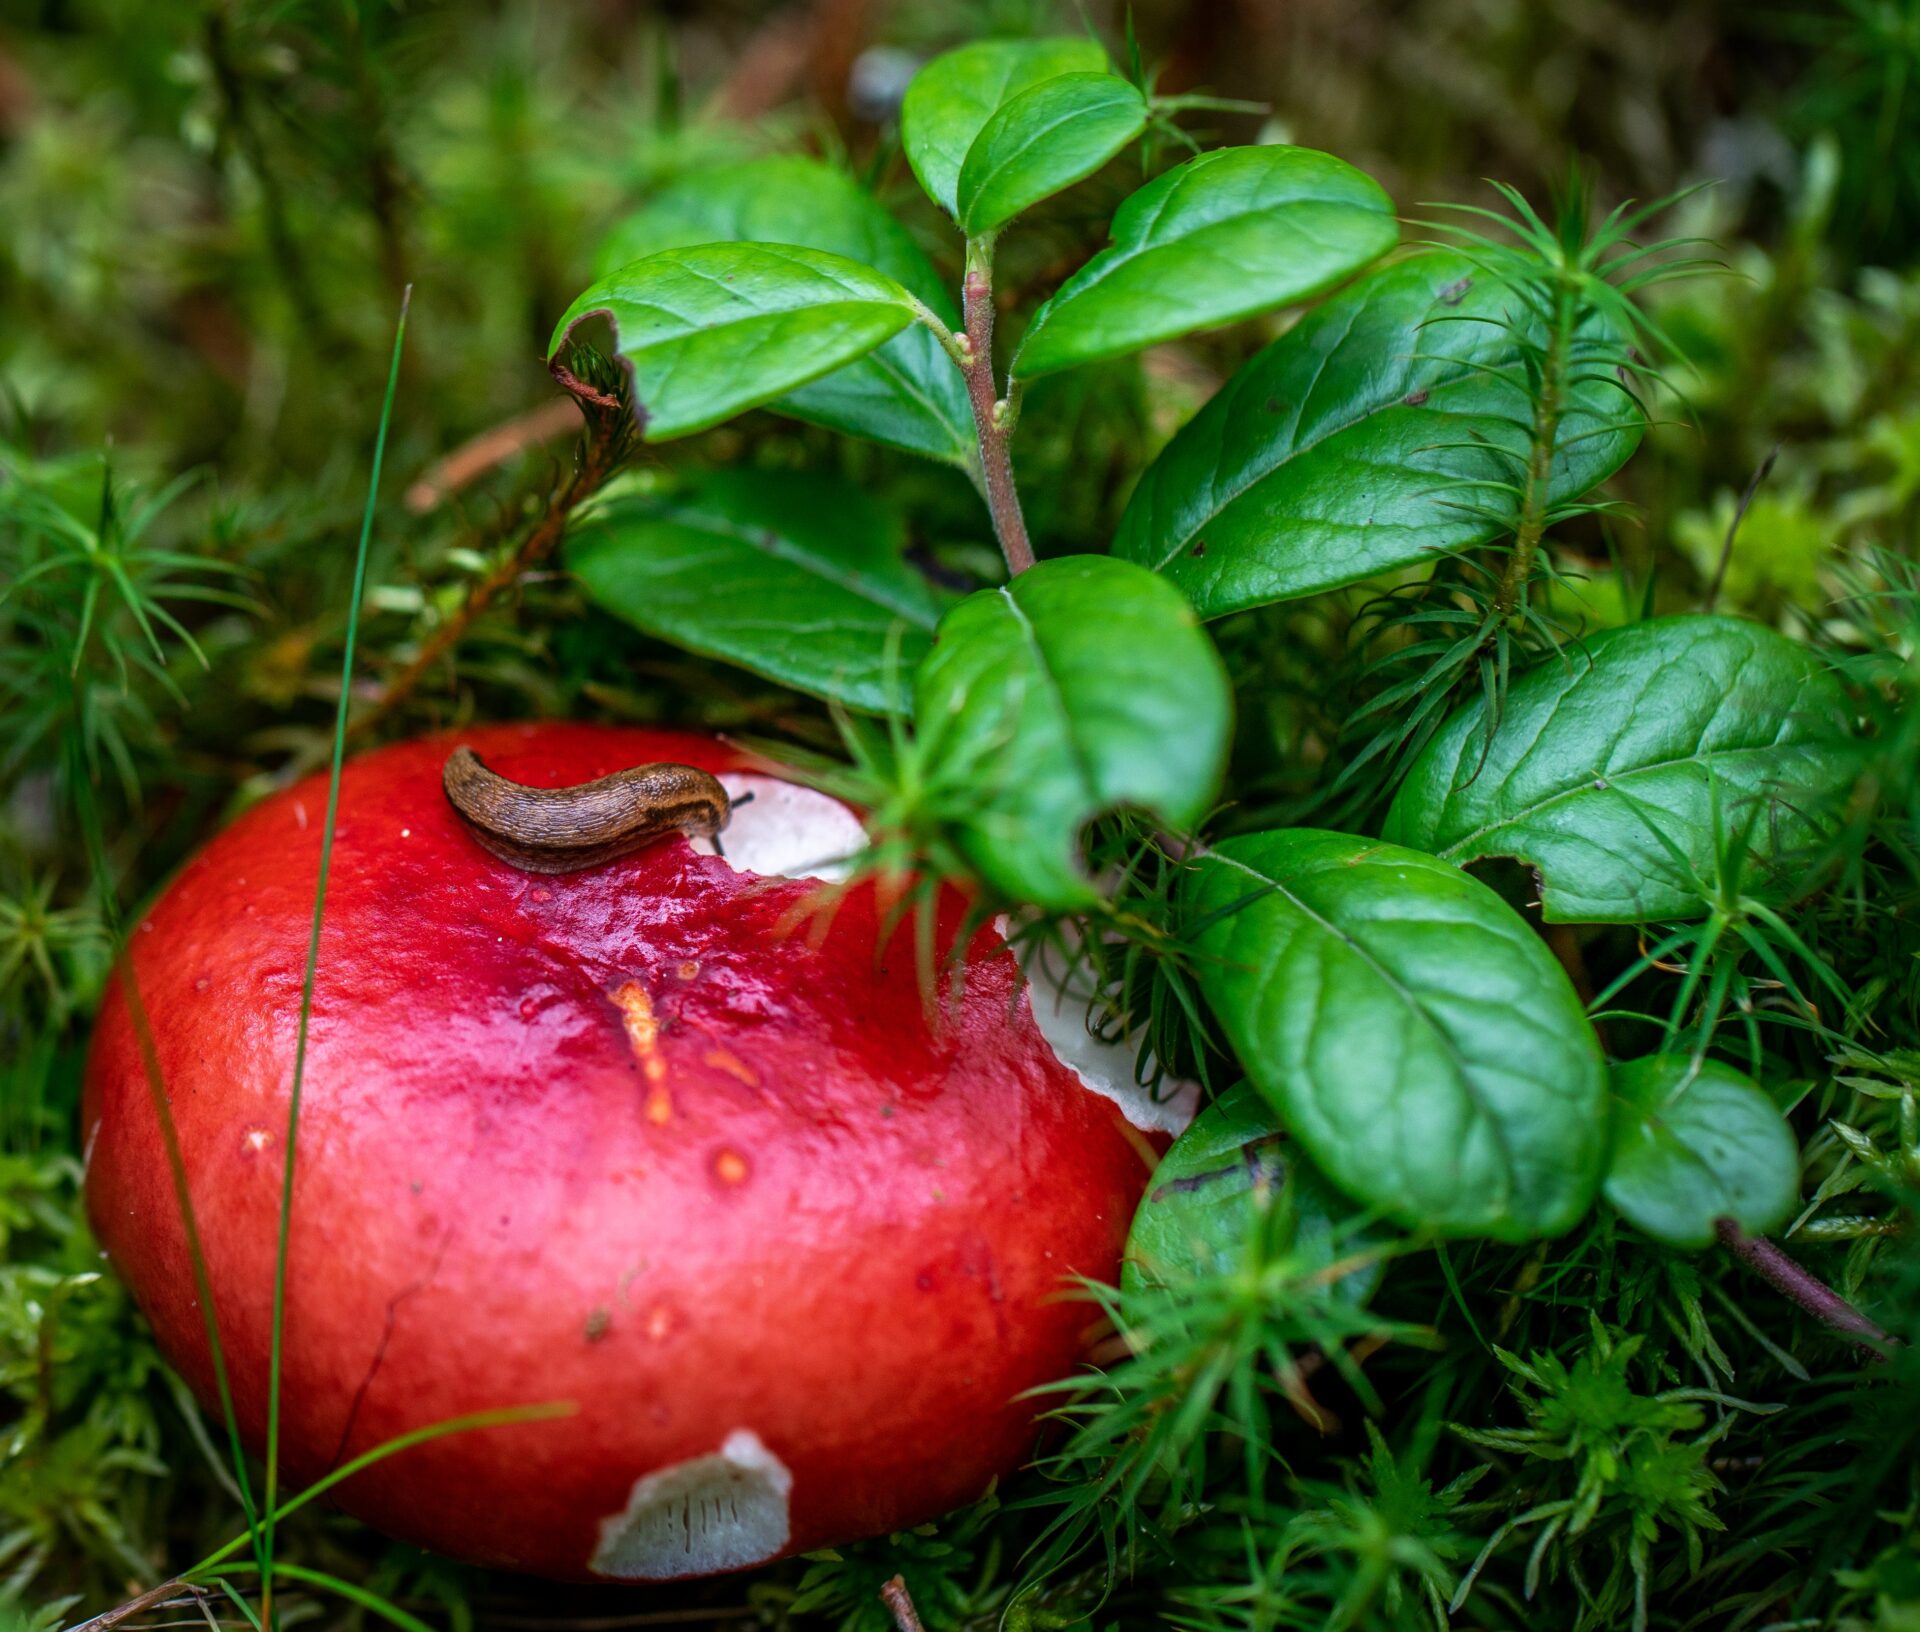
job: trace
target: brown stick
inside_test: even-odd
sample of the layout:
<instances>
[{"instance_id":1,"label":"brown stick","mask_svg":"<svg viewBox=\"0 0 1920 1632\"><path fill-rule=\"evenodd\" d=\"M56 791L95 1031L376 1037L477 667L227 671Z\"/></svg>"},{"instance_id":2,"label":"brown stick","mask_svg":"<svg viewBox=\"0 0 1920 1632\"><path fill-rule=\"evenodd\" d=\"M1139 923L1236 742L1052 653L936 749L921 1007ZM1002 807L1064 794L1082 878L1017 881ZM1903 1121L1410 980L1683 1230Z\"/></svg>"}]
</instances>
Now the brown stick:
<instances>
[{"instance_id":1,"label":"brown stick","mask_svg":"<svg viewBox=\"0 0 1920 1632\"><path fill-rule=\"evenodd\" d=\"M1855 1339L1869 1358L1879 1360L1899 1342L1770 1241L1745 1234L1731 1218L1716 1220L1716 1231L1722 1245L1802 1310L1837 1332Z\"/></svg>"},{"instance_id":2,"label":"brown stick","mask_svg":"<svg viewBox=\"0 0 1920 1632\"><path fill-rule=\"evenodd\" d=\"M878 1596L892 1615L898 1632L925 1632L924 1628L903 1577L897 1574L882 1586Z\"/></svg>"},{"instance_id":3,"label":"brown stick","mask_svg":"<svg viewBox=\"0 0 1920 1632\"><path fill-rule=\"evenodd\" d=\"M207 1590L176 1577L161 1583L79 1625L72 1632L111 1632L112 1628L133 1617L163 1605L177 1596L184 1595L198 1602Z\"/></svg>"},{"instance_id":4,"label":"brown stick","mask_svg":"<svg viewBox=\"0 0 1920 1632\"><path fill-rule=\"evenodd\" d=\"M973 360L964 372L975 423L987 501L993 524L1011 574L1017 575L1035 564L1015 485L1008 446L1012 425L1000 419L992 355L994 315L990 252L982 239L970 244L963 293L964 328Z\"/></svg>"},{"instance_id":5,"label":"brown stick","mask_svg":"<svg viewBox=\"0 0 1920 1632\"><path fill-rule=\"evenodd\" d=\"M581 401L588 421L589 436L571 478L520 544L498 567L474 584L461 608L428 639L416 656L387 685L378 701L349 726L349 736L361 737L388 718L436 665L452 651L497 595L552 553L566 533L572 512L607 480L623 459L634 422L624 407L602 408L594 401Z\"/></svg>"},{"instance_id":6,"label":"brown stick","mask_svg":"<svg viewBox=\"0 0 1920 1632\"><path fill-rule=\"evenodd\" d=\"M427 513L447 498L524 450L575 432L577 424L575 405L565 397L556 397L536 408L493 427L462 444L433 465L405 491L405 506L415 514Z\"/></svg>"}]
</instances>

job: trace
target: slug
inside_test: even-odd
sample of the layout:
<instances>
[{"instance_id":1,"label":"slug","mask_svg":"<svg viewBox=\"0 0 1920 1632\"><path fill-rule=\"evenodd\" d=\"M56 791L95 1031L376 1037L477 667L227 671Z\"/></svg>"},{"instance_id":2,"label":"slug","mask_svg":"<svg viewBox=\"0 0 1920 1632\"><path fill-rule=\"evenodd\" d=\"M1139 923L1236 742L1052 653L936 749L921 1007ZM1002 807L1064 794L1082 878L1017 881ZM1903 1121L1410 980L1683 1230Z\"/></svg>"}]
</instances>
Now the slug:
<instances>
[{"instance_id":1,"label":"slug","mask_svg":"<svg viewBox=\"0 0 1920 1632\"><path fill-rule=\"evenodd\" d=\"M448 757L442 778L446 797L475 840L491 854L526 872L561 873L584 869L623 856L673 832L713 836L725 827L732 813L728 794L714 775L684 764L656 763L624 770L591 782L563 788L533 788L509 780L487 768L470 747L461 746Z\"/></svg>"}]
</instances>

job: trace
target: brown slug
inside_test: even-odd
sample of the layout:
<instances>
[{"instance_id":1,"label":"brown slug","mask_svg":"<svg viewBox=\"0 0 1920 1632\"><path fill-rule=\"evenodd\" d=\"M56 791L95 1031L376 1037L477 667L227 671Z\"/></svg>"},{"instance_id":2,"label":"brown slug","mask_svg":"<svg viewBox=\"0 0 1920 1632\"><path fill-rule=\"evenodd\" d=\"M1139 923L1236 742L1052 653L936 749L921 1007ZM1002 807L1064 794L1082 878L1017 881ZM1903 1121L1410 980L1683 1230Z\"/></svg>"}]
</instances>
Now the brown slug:
<instances>
[{"instance_id":1,"label":"brown slug","mask_svg":"<svg viewBox=\"0 0 1920 1632\"><path fill-rule=\"evenodd\" d=\"M461 746L447 758L442 779L446 797L475 840L491 854L526 872L561 873L584 869L623 856L673 832L712 837L725 827L731 815L729 796L714 775L684 764L660 763L639 766L571 787L536 788L516 783L487 768L470 747Z\"/></svg>"}]
</instances>

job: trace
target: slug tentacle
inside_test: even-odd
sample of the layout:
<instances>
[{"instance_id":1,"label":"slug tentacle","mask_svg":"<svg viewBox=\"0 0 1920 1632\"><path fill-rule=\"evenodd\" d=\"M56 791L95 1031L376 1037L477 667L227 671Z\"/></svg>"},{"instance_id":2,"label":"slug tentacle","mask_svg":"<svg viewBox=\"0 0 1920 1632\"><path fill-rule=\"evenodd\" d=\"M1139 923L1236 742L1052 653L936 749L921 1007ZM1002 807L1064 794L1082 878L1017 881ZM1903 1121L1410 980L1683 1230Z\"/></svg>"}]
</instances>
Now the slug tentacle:
<instances>
[{"instance_id":1,"label":"slug tentacle","mask_svg":"<svg viewBox=\"0 0 1920 1632\"><path fill-rule=\"evenodd\" d=\"M446 798L476 841L492 854L525 872L558 873L576 871L618 858L672 833L714 836L727 825L731 812L729 796L712 774L684 764L658 763L631 768L588 783L562 788L535 788L516 783L487 768L470 747L461 746L448 757L442 777Z\"/></svg>"}]
</instances>

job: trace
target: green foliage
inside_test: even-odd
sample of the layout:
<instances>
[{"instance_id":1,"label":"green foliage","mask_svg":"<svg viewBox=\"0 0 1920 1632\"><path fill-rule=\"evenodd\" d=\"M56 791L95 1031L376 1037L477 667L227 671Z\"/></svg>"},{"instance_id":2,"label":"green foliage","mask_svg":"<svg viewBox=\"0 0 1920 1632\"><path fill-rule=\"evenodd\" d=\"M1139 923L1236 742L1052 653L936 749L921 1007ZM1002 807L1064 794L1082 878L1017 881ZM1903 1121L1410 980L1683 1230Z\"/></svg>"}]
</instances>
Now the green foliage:
<instances>
[{"instance_id":1,"label":"green foliage","mask_svg":"<svg viewBox=\"0 0 1920 1632\"><path fill-rule=\"evenodd\" d=\"M46 1015L50 1030L58 1032L92 995L102 974L110 942L96 912L89 906L56 907L57 882L49 876L24 874L7 882L14 887L0 894L0 1002L8 1007L33 1005Z\"/></svg>"},{"instance_id":2,"label":"green foliage","mask_svg":"<svg viewBox=\"0 0 1920 1632\"><path fill-rule=\"evenodd\" d=\"M1364 1218L1295 1153L1290 1156L1279 1121L1251 1083L1240 1083L1220 1094L1177 1139L1156 1168L1134 1218L1124 1257L1122 1289L1133 1294L1149 1287L1188 1282L1232 1269L1265 1213L1280 1207L1292 1225L1288 1247L1306 1257L1317 1252L1324 1268L1348 1257L1363 1259L1382 1242L1382 1232L1368 1229ZM1342 1295L1363 1303L1379 1282L1378 1264L1363 1262L1333 1281Z\"/></svg>"},{"instance_id":3,"label":"green foliage","mask_svg":"<svg viewBox=\"0 0 1920 1632\"><path fill-rule=\"evenodd\" d=\"M110 1577L143 1576L150 1567L153 1511L149 1491L166 1473L160 1412L171 1411L152 1342L134 1322L127 1293L106 1273L79 1211L80 1167L64 1155L39 1158L0 1154L0 1395L8 1410L0 1432L0 1602L40 1574L63 1549L74 1549Z\"/></svg>"},{"instance_id":4,"label":"green foliage","mask_svg":"<svg viewBox=\"0 0 1920 1632\"><path fill-rule=\"evenodd\" d=\"M1367 1423L1369 1452L1340 1485L1325 1480L1301 1484L1298 1509L1261 1514L1264 1525L1242 1519L1238 1539L1247 1564L1241 1580L1176 1589L1177 1623L1204 1632L1265 1632L1275 1628L1340 1629L1363 1627L1448 1626L1446 1602L1455 1585L1456 1567L1470 1552L1469 1540L1454 1514L1486 1469L1472 1469L1437 1492L1409 1458L1397 1458L1372 1422ZM1236 1540L1229 1531L1215 1546Z\"/></svg>"},{"instance_id":5,"label":"green foliage","mask_svg":"<svg viewBox=\"0 0 1920 1632\"><path fill-rule=\"evenodd\" d=\"M1016 578L1005 590L980 590L947 613L915 681L915 711L936 767L965 767L973 787L973 806L956 824L957 844L977 874L1012 898L1057 910L1085 907L1099 900L1076 857L1078 832L1091 817L1123 804L1144 809L1177 828L1196 824L1208 808L1226 756L1230 704L1220 661L1184 600L1164 583L1122 561L1083 557L1045 563Z\"/></svg>"},{"instance_id":6,"label":"green foliage","mask_svg":"<svg viewBox=\"0 0 1920 1632\"><path fill-rule=\"evenodd\" d=\"M967 151L956 186L955 201L958 222L970 238L992 234L1033 205L1094 173L1144 131L1150 111L1139 89L1111 73L1063 74L1040 82L1002 103L984 124Z\"/></svg>"},{"instance_id":7,"label":"green foliage","mask_svg":"<svg viewBox=\"0 0 1920 1632\"><path fill-rule=\"evenodd\" d=\"M658 253L615 271L580 295L561 317L549 349L558 354L584 317L604 314L614 327L617 353L631 368L643 435L656 441L687 435L779 396L875 349L915 320L912 297L894 280L843 256L786 245L708 243Z\"/></svg>"},{"instance_id":8,"label":"green foliage","mask_svg":"<svg viewBox=\"0 0 1920 1632\"><path fill-rule=\"evenodd\" d=\"M1492 539L1502 532L1514 465L1529 453L1525 359L1535 331L1509 327L1514 293L1464 254L1438 253L1393 263L1329 300L1247 364L1180 433L1142 477L1115 543L1116 552L1171 576L1207 617L1333 588ZM1600 377L1621 342L1594 319L1574 335L1571 355L1582 376L1566 412L1567 455L1554 461L1550 502L1570 503L1630 455L1637 432L1614 426L1620 415L1619 383Z\"/></svg>"},{"instance_id":9,"label":"green foliage","mask_svg":"<svg viewBox=\"0 0 1920 1632\"><path fill-rule=\"evenodd\" d=\"M1238 1491L1260 1504L1281 1471L1273 1448L1279 1418L1297 1412L1311 1422L1323 1421L1306 1383L1316 1353L1371 1405L1377 1400L1347 1348L1355 1339L1419 1338L1419 1332L1367 1314L1350 1296L1336 1294L1327 1271L1324 1240L1298 1230L1286 1200L1256 1212L1231 1266L1124 1293L1097 1287L1093 1294L1127 1339L1126 1357L1101 1370L1040 1392L1066 1399L1055 1411L1061 1437L1037 1464L1052 1486L1023 1500L1046 1517L1027 1570L1029 1583L1051 1576L1096 1547L1106 1580L1163 1567L1181 1552L1185 1532L1205 1511L1209 1498ZM1356 1251L1359 1269L1371 1254Z\"/></svg>"},{"instance_id":10,"label":"green foliage","mask_svg":"<svg viewBox=\"0 0 1920 1632\"><path fill-rule=\"evenodd\" d=\"M938 593L903 561L904 519L882 501L821 472L715 472L679 492L612 494L572 531L567 564L596 603L647 632L691 650L740 663L770 679L857 709L876 712L908 705L902 681L929 648L942 601Z\"/></svg>"},{"instance_id":11,"label":"green foliage","mask_svg":"<svg viewBox=\"0 0 1920 1632\"><path fill-rule=\"evenodd\" d=\"M1390 201L1375 182L1330 155L1289 147L1254 147L1203 153L1155 179L1126 200L1113 217L1110 245L1082 266L1032 315L1014 359L1014 374L1027 378L1128 354L1189 332L1246 318L1316 295L1391 249L1399 236Z\"/></svg>"},{"instance_id":12,"label":"green foliage","mask_svg":"<svg viewBox=\"0 0 1920 1632\"><path fill-rule=\"evenodd\" d=\"M1708 1464L1708 1451L1732 1423L1727 1415L1709 1427L1702 1402L1735 1409L1762 1410L1709 1389L1670 1389L1647 1395L1636 1391L1628 1373L1642 1345L1639 1337L1616 1341L1596 1319L1589 1348L1570 1366L1551 1352L1525 1359L1497 1350L1526 1423L1524 1427L1487 1429L1455 1425L1455 1432L1472 1443L1520 1460L1517 1477L1536 1480L1546 1498L1509 1519L1491 1536L1454 1596L1454 1610L1467 1600L1485 1563L1514 1537L1529 1537L1524 1591L1531 1600L1541 1581L1564 1575L1578 1600L1577 1628L1630 1625L1638 1632L1648 1624L1652 1545L1669 1531L1681 1541L1689 1568L1699 1569L1706 1533L1725 1528L1712 1509L1724 1487Z\"/></svg>"},{"instance_id":13,"label":"green foliage","mask_svg":"<svg viewBox=\"0 0 1920 1632\"><path fill-rule=\"evenodd\" d=\"M1105 50L1093 39L983 40L943 54L916 75L901 106L901 140L907 157L928 197L957 218L960 214L959 185L968 157L984 130L1004 106L1046 81L1072 74L1100 74L1108 68Z\"/></svg>"},{"instance_id":14,"label":"green foliage","mask_svg":"<svg viewBox=\"0 0 1920 1632\"><path fill-rule=\"evenodd\" d=\"M723 241L797 245L867 263L898 282L948 326L957 321L951 294L909 232L853 178L820 161L795 155L773 155L691 174L661 191L651 202L619 223L601 245L596 262L603 279L634 260L663 251ZM908 327L871 353L782 398L774 406L816 424L964 466L974 441L963 381L926 326Z\"/></svg>"},{"instance_id":15,"label":"green foliage","mask_svg":"<svg viewBox=\"0 0 1920 1632\"><path fill-rule=\"evenodd\" d=\"M761 1623L884 1632L880 1587L901 1573L931 1631L1206 1628L1469 1626L1900 1626L1916 1612L1920 1147L1920 322L1903 7L1858 5L1818 22L1806 81L1752 19L1716 5L1364 9L1226 31L1153 7L1107 51L1070 8L966 1L884 12L885 42L926 61L893 119L878 53L844 86L838 49L757 0L617 29L590 9L81 4L0 40L0 358L8 426L0 457L0 1266L0 1576L35 1627L90 1613L185 1563L254 1591L243 1499L79 1223L75 1086L114 927L230 809L323 762L342 701L360 742L480 716L597 715L745 732L861 806L902 915L957 879L981 922L1004 907L1036 979L1057 952L1095 1030L1137 1043L1140 1081L1201 1080L1211 1101L1148 1187L1121 1286L1089 1293L1114 1333L1064 1389L1042 1466L940 1525L765 1572L748 1591ZM544 1592L391 1553L301 1495L282 1506L270 1573L279 1620L561 1616ZM1387 194L1326 149L1366 159L1408 199L1463 198L1490 171L1543 188L1585 147L1607 200L1722 170L1726 186L1668 202L1674 232L1735 240L1710 282L1685 237L1644 241L1656 209L1605 209L1574 184L1545 212L1514 190L1403 260ZM388 315L409 279L423 291L391 448L410 495L378 518L364 597L349 583ZM1909 1344L1873 1365L1706 1241L1729 1214ZM538 366L554 315L595 276L629 365L565 344L578 410ZM720 1582L668 1613L738 1618L739 1584ZM812 77L820 102L766 112L780 73ZM1273 98L1263 127L1195 82ZM659 444L619 478L631 410ZM343 684L340 639L354 627L366 656Z\"/></svg>"},{"instance_id":16,"label":"green foliage","mask_svg":"<svg viewBox=\"0 0 1920 1632\"><path fill-rule=\"evenodd\" d=\"M150 494L117 478L111 460L101 459L95 476L79 463L44 466L0 445L0 720L9 728L0 766L13 777L55 761L63 742L73 742L89 778L112 772L130 799L139 785L136 755L154 746L159 732L153 694L176 706L185 698L169 667L180 649L205 669L208 656L181 619L196 606L249 607L230 586L235 568L215 557L153 546L152 532L193 481L183 476Z\"/></svg>"},{"instance_id":17,"label":"green foliage","mask_svg":"<svg viewBox=\"0 0 1920 1632\"><path fill-rule=\"evenodd\" d=\"M1564 972L1519 919L1484 884L1415 852L1341 835L1302 829L1233 839L1210 851L1194 870L1183 907L1201 957L1199 981L1250 1076L1326 1175L1351 1196L1413 1226L1511 1240L1561 1232L1592 1204L1604 1156L1605 1091L1600 1052Z\"/></svg>"},{"instance_id":18,"label":"green foliage","mask_svg":"<svg viewBox=\"0 0 1920 1632\"><path fill-rule=\"evenodd\" d=\"M1657 1240L1676 1247L1702 1249L1712 1244L1717 1220L1728 1218L1750 1234L1765 1234L1786 1221L1799 1197L1799 1159L1793 1136L1773 1102L1752 1080L1719 1061L1656 1056L1612 1066L1613 1141L1603 1185L1604 1197L1631 1222Z\"/></svg>"},{"instance_id":19,"label":"green foliage","mask_svg":"<svg viewBox=\"0 0 1920 1632\"><path fill-rule=\"evenodd\" d=\"M1706 915L1715 863L1736 832L1742 837L1749 891L1776 897L1807 887L1807 859L1849 789L1852 769L1845 694L1814 653L1757 625L1732 620L1682 617L1646 621L1597 634L1514 683L1497 715L1477 700L1448 720L1409 769L1383 827L1384 836L1461 864L1496 855L1516 856L1538 870L1544 915L1558 922L1644 922Z\"/></svg>"},{"instance_id":20,"label":"green foliage","mask_svg":"<svg viewBox=\"0 0 1920 1632\"><path fill-rule=\"evenodd\" d=\"M813 1554L794 1588L771 1587L757 1594L763 1607L776 1609L782 1620L825 1621L844 1632L894 1632L896 1621L881 1592L896 1578L903 1584L923 1625L937 1632L981 1624L1004 1609L1008 1588L1001 1569L1000 1538L991 1532L999 1502L990 1494L941 1526L928 1525L871 1542Z\"/></svg>"}]
</instances>

